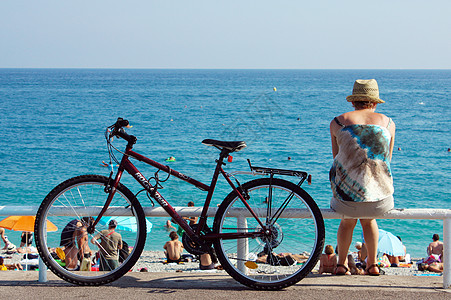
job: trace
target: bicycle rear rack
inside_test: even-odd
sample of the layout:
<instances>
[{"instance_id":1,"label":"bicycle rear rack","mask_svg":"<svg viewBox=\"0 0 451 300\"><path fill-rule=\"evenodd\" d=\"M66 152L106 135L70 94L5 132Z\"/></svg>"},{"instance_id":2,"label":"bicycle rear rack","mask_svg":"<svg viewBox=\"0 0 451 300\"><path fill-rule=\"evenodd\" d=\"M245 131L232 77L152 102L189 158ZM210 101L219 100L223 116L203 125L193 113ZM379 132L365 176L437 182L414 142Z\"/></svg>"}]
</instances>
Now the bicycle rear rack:
<instances>
[{"instance_id":1,"label":"bicycle rear rack","mask_svg":"<svg viewBox=\"0 0 451 300\"><path fill-rule=\"evenodd\" d=\"M283 169L271 168L252 166L250 159L247 159L251 172L245 171L236 171L230 174L232 174L232 175L236 174L251 175L269 175L272 177L275 175L280 175L293 176L299 178L300 178L300 182L298 184L299 186L307 179L308 184L311 185L312 178L311 174L306 173L308 172L300 171Z\"/></svg>"}]
</instances>

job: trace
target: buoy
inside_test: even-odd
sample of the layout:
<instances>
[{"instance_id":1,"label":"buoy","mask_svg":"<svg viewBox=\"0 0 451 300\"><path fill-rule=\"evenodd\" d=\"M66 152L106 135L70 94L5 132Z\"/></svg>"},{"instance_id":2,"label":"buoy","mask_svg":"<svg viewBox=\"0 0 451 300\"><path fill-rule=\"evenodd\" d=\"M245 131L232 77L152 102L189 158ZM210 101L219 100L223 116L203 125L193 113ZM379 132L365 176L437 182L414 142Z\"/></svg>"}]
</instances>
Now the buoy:
<instances>
[{"instance_id":1,"label":"buoy","mask_svg":"<svg viewBox=\"0 0 451 300\"><path fill-rule=\"evenodd\" d=\"M277 88L275 87L273 87L273 91L277 91Z\"/></svg>"}]
</instances>

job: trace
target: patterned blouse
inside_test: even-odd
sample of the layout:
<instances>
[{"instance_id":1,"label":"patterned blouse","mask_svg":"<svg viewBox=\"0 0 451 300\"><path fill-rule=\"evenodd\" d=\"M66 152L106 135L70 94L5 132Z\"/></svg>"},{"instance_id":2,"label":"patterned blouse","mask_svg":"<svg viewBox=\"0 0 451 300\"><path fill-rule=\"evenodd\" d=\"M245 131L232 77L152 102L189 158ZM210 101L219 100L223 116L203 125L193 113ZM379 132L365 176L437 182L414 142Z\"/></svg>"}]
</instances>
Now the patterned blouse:
<instances>
[{"instance_id":1,"label":"patterned blouse","mask_svg":"<svg viewBox=\"0 0 451 300\"><path fill-rule=\"evenodd\" d=\"M391 118L386 128L378 125L343 125L335 118L335 122L342 127L336 134L336 138L339 149L339 151L334 160L333 165L330 171L330 178L333 195L336 199L344 201L363 202L380 201L392 195L394 191L389 159L389 154L391 135L388 129L391 123Z\"/></svg>"}]
</instances>

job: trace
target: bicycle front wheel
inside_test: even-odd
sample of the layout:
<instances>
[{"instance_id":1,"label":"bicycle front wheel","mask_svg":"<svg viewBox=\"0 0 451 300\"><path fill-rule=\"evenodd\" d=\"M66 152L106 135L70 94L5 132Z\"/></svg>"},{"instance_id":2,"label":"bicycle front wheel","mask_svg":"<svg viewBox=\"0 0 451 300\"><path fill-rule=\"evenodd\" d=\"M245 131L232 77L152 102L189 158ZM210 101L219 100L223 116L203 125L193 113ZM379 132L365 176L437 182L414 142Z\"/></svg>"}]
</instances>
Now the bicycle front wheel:
<instances>
[{"instance_id":1,"label":"bicycle front wheel","mask_svg":"<svg viewBox=\"0 0 451 300\"><path fill-rule=\"evenodd\" d=\"M223 267L234 279L247 286L257 289L277 290L295 284L307 275L316 264L322 251L325 235L324 224L321 212L312 198L302 188L286 180L263 178L247 182L242 186L249 198L246 202L251 207L250 211L234 191L225 198L215 216L213 229L215 233L231 235L217 240L214 245L219 260ZM233 239L232 235L240 232L255 233L255 238L245 238ZM251 213L252 209L259 221Z\"/></svg>"},{"instance_id":2,"label":"bicycle front wheel","mask_svg":"<svg viewBox=\"0 0 451 300\"><path fill-rule=\"evenodd\" d=\"M123 185L119 184L113 199L108 209L96 227L94 233L88 233L86 225L90 217L96 218L105 204L108 194L105 189L109 178L98 175L84 175L69 179L54 188L46 197L39 208L36 216L35 229L35 241L40 256L49 269L59 277L69 282L80 285L102 285L118 279L132 268L142 253L146 238L146 220L142 207L132 192ZM114 233L111 233L115 223ZM110 221L113 226L109 229ZM93 244L97 240L99 244ZM118 249L122 243L122 248Z\"/></svg>"}]
</instances>

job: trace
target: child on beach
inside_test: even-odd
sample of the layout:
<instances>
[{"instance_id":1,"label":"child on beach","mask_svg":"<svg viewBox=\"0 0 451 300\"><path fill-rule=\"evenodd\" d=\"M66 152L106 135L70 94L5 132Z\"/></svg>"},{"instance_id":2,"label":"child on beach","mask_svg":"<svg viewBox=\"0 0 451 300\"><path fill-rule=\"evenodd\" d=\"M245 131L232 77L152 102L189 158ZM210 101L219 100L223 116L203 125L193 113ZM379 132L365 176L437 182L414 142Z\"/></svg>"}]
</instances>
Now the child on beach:
<instances>
[{"instance_id":1,"label":"child on beach","mask_svg":"<svg viewBox=\"0 0 451 300\"><path fill-rule=\"evenodd\" d=\"M167 263L179 263L181 260L181 255L183 251L183 246L182 242L179 241L179 237L175 231L173 231L168 235L171 239L171 241L166 242L164 246L162 247L166 250L164 252L167 259Z\"/></svg>"}]
</instances>

